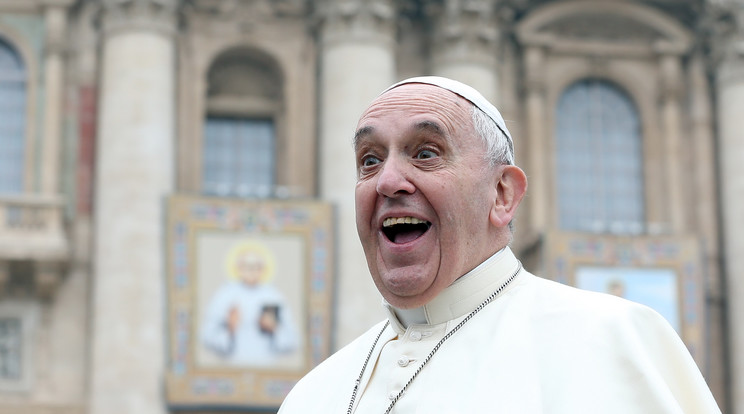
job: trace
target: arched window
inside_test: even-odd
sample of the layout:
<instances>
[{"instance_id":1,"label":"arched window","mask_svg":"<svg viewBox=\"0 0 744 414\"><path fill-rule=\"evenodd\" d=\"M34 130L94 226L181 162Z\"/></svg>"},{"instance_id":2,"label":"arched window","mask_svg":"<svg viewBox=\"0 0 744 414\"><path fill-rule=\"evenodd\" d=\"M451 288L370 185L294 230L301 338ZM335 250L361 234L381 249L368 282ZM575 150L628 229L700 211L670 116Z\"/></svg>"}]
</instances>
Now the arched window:
<instances>
[{"instance_id":1,"label":"arched window","mask_svg":"<svg viewBox=\"0 0 744 414\"><path fill-rule=\"evenodd\" d=\"M564 230L604 233L634 234L643 232L645 228L643 164L642 145L639 116L634 104L624 92L609 82L593 79L586 79L578 82L569 87L559 99L556 116L557 158L557 195L559 212L560 228Z\"/></svg>"},{"instance_id":2,"label":"arched window","mask_svg":"<svg viewBox=\"0 0 744 414\"><path fill-rule=\"evenodd\" d=\"M207 110L203 137L202 188L204 193L209 195L266 198L275 194L276 182L277 122L282 102L282 84L277 67L270 58L250 50L238 49L224 53L213 64L208 75Z\"/></svg>"},{"instance_id":3,"label":"arched window","mask_svg":"<svg viewBox=\"0 0 744 414\"><path fill-rule=\"evenodd\" d=\"M25 136L26 116L26 70L19 55L12 46L0 38L0 194L22 193L24 185Z\"/></svg>"}]
</instances>

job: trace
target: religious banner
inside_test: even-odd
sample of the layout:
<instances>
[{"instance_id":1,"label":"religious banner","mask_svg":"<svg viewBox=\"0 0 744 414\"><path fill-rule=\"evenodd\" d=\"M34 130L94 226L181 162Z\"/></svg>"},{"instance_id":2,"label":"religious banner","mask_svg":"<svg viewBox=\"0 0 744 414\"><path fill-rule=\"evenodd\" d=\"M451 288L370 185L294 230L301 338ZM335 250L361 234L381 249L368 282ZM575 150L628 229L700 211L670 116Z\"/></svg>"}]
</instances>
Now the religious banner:
<instances>
[{"instance_id":1,"label":"religious banner","mask_svg":"<svg viewBox=\"0 0 744 414\"><path fill-rule=\"evenodd\" d=\"M705 331L703 269L698 242L694 237L594 235L555 232L548 234L545 240L547 248L547 273L551 279L583 289L615 295L651 307L664 317L681 337L701 370L705 373Z\"/></svg>"},{"instance_id":2,"label":"religious banner","mask_svg":"<svg viewBox=\"0 0 744 414\"><path fill-rule=\"evenodd\" d=\"M329 355L333 277L332 211L327 203L309 201L239 200L182 196L174 196L168 200L166 238L167 256L168 320L169 339L166 382L167 400L171 407L239 407L263 409L276 409L297 380Z\"/></svg>"}]
</instances>

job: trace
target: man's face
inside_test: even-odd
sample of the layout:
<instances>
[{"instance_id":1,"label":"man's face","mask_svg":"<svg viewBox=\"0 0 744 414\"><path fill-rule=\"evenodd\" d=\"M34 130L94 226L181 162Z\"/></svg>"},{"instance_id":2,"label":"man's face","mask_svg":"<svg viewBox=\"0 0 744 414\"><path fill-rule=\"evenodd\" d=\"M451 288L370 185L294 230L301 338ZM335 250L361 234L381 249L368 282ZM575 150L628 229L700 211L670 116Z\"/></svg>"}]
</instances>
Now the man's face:
<instances>
[{"instance_id":1,"label":"man's face","mask_svg":"<svg viewBox=\"0 0 744 414\"><path fill-rule=\"evenodd\" d=\"M260 283L265 269L265 265L263 260L260 255L252 252L245 253L237 258L236 264L236 273L241 281L251 286L254 286Z\"/></svg>"},{"instance_id":2,"label":"man's face","mask_svg":"<svg viewBox=\"0 0 744 414\"><path fill-rule=\"evenodd\" d=\"M484 144L474 131L471 118L472 104L448 90L425 84L406 84L391 90L379 97L362 116L358 125L355 146L358 179L355 192L357 228L374 282L386 300L395 307L410 308L426 304L459 277L476 266L496 251L494 229L489 222L489 211L496 198L496 168L489 167L484 157Z\"/></svg>"}]
</instances>

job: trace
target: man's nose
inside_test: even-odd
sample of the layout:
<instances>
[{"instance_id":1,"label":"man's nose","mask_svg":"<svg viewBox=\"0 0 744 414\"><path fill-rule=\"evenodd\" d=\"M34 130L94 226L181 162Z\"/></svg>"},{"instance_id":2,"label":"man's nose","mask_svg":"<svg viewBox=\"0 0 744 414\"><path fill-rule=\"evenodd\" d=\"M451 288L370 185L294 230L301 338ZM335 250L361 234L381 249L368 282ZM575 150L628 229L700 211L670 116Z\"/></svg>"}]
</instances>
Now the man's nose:
<instances>
[{"instance_id":1,"label":"man's nose","mask_svg":"<svg viewBox=\"0 0 744 414\"><path fill-rule=\"evenodd\" d=\"M415 191L415 187L409 179L408 175L410 166L398 157L392 156L385 160L379 175L377 183L377 193L392 198L404 194L411 194Z\"/></svg>"}]
</instances>

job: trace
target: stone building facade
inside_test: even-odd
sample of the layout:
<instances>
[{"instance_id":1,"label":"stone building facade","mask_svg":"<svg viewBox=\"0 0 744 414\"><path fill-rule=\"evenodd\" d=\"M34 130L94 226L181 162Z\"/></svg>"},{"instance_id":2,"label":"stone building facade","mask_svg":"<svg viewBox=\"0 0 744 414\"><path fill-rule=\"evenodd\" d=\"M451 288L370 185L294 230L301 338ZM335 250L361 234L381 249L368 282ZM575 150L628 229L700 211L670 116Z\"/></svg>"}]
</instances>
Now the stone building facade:
<instances>
[{"instance_id":1,"label":"stone building facade","mask_svg":"<svg viewBox=\"0 0 744 414\"><path fill-rule=\"evenodd\" d=\"M161 413L179 410L169 405L162 387L168 366L164 231L165 198L176 193L228 198L322 200L334 206L336 275L333 343L336 350L382 317L379 296L371 283L354 225L353 193L355 170L350 139L360 112L379 92L396 80L423 73L457 78L477 88L501 110L515 139L517 162L527 173L531 185L519 216L513 248L532 272L561 280L553 260L562 247L587 237L616 246L647 239L640 256L658 240L684 240L694 246L692 260L697 266L689 280L679 280L678 311L694 326L683 333L695 338L692 350L724 413L744 413L744 127L744 1L738 0L118 0L0 0L0 413ZM244 155L245 164L268 160L249 180L213 160L231 149L215 137L230 128L265 134ZM623 260L615 258L599 265L622 268ZM592 137L607 137L607 145L596 147ZM589 113L593 124L574 122ZM587 174L601 177L586 183Z\"/></svg>"}]
</instances>

